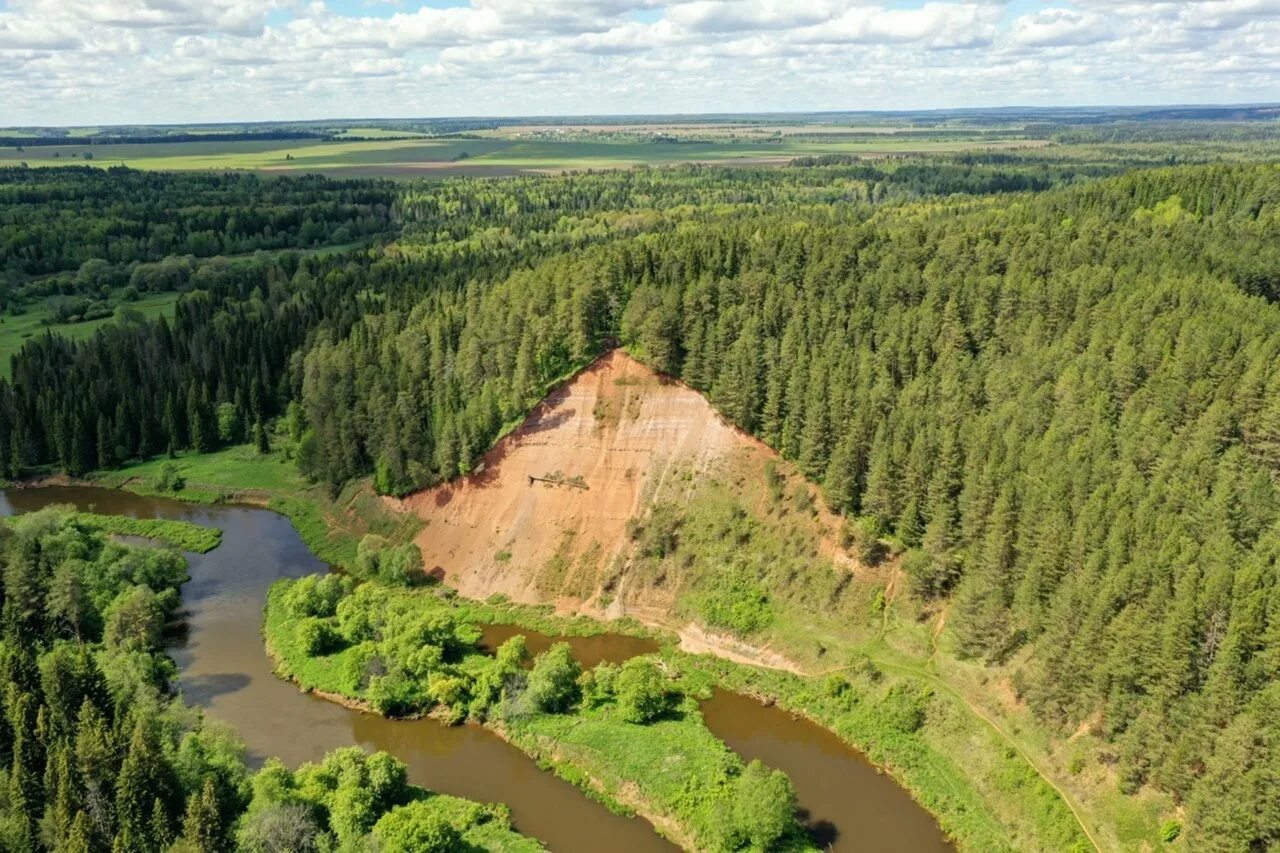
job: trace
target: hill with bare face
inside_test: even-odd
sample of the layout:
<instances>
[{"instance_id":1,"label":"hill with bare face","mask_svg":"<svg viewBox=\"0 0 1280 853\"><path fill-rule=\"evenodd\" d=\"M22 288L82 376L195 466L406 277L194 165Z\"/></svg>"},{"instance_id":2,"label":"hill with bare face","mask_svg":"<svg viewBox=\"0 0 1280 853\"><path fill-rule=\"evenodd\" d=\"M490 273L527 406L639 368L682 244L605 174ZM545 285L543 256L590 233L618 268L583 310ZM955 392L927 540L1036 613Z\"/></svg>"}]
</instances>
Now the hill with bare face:
<instances>
[{"instance_id":1,"label":"hill with bare face","mask_svg":"<svg viewBox=\"0 0 1280 853\"><path fill-rule=\"evenodd\" d=\"M499 592L519 602L554 602L559 608L613 616L632 614L650 621L665 621L696 577L685 577L666 555L661 542L645 545L644 522L664 507L685 507L700 501L709 483L721 483L733 490L753 512L760 511L767 465L784 466L769 448L725 422L701 394L652 370L617 349L604 356L549 395L520 427L499 442L482 460L475 473L395 502L399 508L417 513L427 523L417 539L426 569L471 598L483 598ZM800 483L811 540L807 552L842 559L830 541L835 520L819 507L808 487ZM676 536L682 519L670 523Z\"/></svg>"}]
</instances>

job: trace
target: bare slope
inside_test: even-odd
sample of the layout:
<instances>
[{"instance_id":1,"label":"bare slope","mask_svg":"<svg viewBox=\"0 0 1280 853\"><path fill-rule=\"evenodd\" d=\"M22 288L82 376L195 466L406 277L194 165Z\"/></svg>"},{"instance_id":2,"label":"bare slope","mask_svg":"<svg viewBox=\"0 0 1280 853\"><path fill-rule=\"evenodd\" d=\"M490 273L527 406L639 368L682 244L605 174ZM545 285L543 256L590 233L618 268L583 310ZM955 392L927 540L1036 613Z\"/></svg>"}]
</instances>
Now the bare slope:
<instances>
[{"instance_id":1,"label":"bare slope","mask_svg":"<svg viewBox=\"0 0 1280 853\"><path fill-rule=\"evenodd\" d=\"M419 514L427 524L417 540L427 568L469 597L482 598L498 592L520 602L554 601L559 607L613 615L631 612L654 621L669 614L679 584L628 586L627 566L632 548L627 520L642 517L647 507L658 501L680 502L705 478L730 466L760 473L774 452L722 420L701 394L658 374L617 349L609 353L547 397L522 426L496 445L484 458L476 474L407 497L399 506Z\"/></svg>"}]
</instances>

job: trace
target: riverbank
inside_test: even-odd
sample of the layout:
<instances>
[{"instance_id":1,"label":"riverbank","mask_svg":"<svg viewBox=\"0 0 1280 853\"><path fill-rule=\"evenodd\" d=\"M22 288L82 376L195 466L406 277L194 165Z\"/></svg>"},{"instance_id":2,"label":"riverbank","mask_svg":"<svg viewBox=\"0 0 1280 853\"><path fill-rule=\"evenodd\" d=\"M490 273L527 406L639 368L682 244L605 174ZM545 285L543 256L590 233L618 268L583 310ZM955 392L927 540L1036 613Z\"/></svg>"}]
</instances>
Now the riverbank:
<instances>
[{"instance_id":1,"label":"riverbank","mask_svg":"<svg viewBox=\"0 0 1280 853\"><path fill-rule=\"evenodd\" d=\"M512 829L507 807L442 794L408 783L405 764L393 756L344 744L307 757L289 769L273 758L253 765L239 736L190 706L189 677L184 631L161 632L175 616L197 637L203 630L214 549L193 549L187 558L173 550L108 541L118 534L182 543L216 542L223 534L190 518L92 514L88 508L166 515L175 507L109 491L72 487L0 492L7 601L22 601L56 618L10 622L4 642L11 648L21 647L33 671L62 673L101 685L68 704L79 713L64 727L36 725L35 719L66 719L65 691L32 689L28 681L9 678L3 686L29 715L18 734L40 745L23 768L36 776L53 773L70 821L40 827L42 805L21 799L4 804L1 848L107 849L240 849L271 833L281 809L298 809L287 844L293 849L414 848L424 827L469 849L514 853L534 853L545 847ZM102 794L119 805L118 821L89 832L92 799ZM97 743L94 764L45 762L44 755L72 755L85 742ZM170 799L160 801L147 779L171 779ZM54 582L39 585L22 577L56 565ZM146 750L150 776L138 776L140 750ZM67 618L74 617L74 642L66 642ZM350 797L352 790L372 792L371 798ZM220 508L226 515L251 511Z\"/></svg>"},{"instance_id":2,"label":"riverbank","mask_svg":"<svg viewBox=\"0 0 1280 853\"><path fill-rule=\"evenodd\" d=\"M728 838L749 833L739 822L724 822L739 807L741 782L750 769L704 726L695 698L683 692L679 679L663 679L670 707L654 719L634 722L603 692L599 702L591 702L578 667L572 666L563 689L581 692L580 698L558 707L539 704L539 668L550 651L535 659L527 684L511 648L523 654L524 642L508 640L494 657L482 652L473 622L512 614L512 605L455 604L432 591L395 591L366 584L333 599L325 590L302 589L305 580L275 584L268 596L264 626L265 642L278 662L277 673L317 696L332 696L345 705L400 716L431 713L449 720L478 723L618 813L640 815L666 837L688 849L721 849ZM787 822L775 828L784 849L809 849L788 805ZM583 679L612 677L618 667L606 662ZM307 649L317 628L329 638L321 653ZM552 615L532 613L526 621L556 628ZM582 631L588 626L583 621L561 620L567 629ZM379 626L366 633L364 620L373 620Z\"/></svg>"},{"instance_id":3,"label":"riverbank","mask_svg":"<svg viewBox=\"0 0 1280 853\"><path fill-rule=\"evenodd\" d=\"M908 734L841 722L843 710L807 711L810 696L820 694L822 678L795 676L796 681L783 681L753 689L788 708L805 713L886 768L918 802L931 809L946 832L964 849L1063 849L1055 845L1079 827L1070 810L1032 766L964 702L942 690L931 691L921 728ZM349 565L362 532L376 532L395 542L413 538L404 521L413 517L390 513L365 484L350 487L334 501L302 482L289 463L276 454L259 458L251 448L241 447L203 456L180 456L176 462L188 482L180 493L165 496L200 502L234 501L263 505L287 514L310 548L328 562ZM786 670L846 669L845 660L866 658L857 641L827 629L795 624L784 618L770 634L777 638L772 653ZM602 632L614 626L588 620L552 628L560 619L550 606L521 608L496 601L505 612L500 621L522 621L525 627L548 629L548 633ZM95 477L96 483L118 484L136 493L148 493L147 482L165 461L157 460ZM929 681L883 666L883 680L873 687L885 692L902 683L900 691ZM818 662L798 653L815 645L833 650ZM676 628L669 616L645 621L663 632ZM738 664L770 664L763 660L739 659Z\"/></svg>"},{"instance_id":4,"label":"riverbank","mask_svg":"<svg viewBox=\"0 0 1280 853\"><path fill-rule=\"evenodd\" d=\"M262 455L252 445L237 445L209 453L180 452L170 459L163 456L75 478L60 474L40 473L7 484L11 488L36 488L53 485L82 485L121 490L140 495L203 505L234 504L267 508L287 517L314 555L333 566L354 564L359 543L366 534L379 535L393 544L411 541L423 525L415 518L390 511L366 482L352 484L334 497L323 488L304 481L291 458L276 450ZM164 476L167 468L178 477Z\"/></svg>"}]
</instances>

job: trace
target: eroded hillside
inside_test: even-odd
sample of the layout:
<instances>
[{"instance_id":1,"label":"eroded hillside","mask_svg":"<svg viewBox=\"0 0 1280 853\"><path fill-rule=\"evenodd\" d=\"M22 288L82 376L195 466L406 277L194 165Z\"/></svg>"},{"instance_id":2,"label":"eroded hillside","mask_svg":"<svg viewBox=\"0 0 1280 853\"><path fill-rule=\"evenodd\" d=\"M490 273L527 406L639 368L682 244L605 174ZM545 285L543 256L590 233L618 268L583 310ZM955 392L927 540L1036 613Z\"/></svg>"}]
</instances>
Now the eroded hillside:
<instances>
[{"instance_id":1,"label":"eroded hillside","mask_svg":"<svg viewBox=\"0 0 1280 853\"><path fill-rule=\"evenodd\" d=\"M680 540L713 539L734 550L768 526L767 519L793 506L784 551L807 560L817 556L834 594L843 586L830 562L849 563L835 544L837 524L798 477L787 478L773 451L725 422L701 395L615 349L552 393L517 430L496 444L474 474L410 496L397 505L420 515L427 524L417 539L427 569L471 598L500 593L520 602L554 602L560 609L664 621L671 615L693 616L698 589L716 581L715 570L680 552ZM719 579L755 585L765 581L757 567L747 567L740 578ZM715 561L715 555L701 542L698 555ZM758 562L784 563L757 552ZM706 516L688 515L694 505ZM789 478L791 495L782 494Z\"/></svg>"}]
</instances>

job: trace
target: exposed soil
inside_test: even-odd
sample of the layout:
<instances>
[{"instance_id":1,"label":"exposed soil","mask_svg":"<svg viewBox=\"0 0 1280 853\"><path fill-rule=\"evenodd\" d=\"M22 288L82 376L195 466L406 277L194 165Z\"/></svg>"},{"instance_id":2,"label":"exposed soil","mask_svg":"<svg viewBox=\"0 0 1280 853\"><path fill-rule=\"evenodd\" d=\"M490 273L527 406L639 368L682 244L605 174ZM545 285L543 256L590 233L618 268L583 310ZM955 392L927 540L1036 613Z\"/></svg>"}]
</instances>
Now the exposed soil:
<instances>
[{"instance_id":1,"label":"exposed soil","mask_svg":"<svg viewBox=\"0 0 1280 853\"><path fill-rule=\"evenodd\" d=\"M628 546L627 522L655 498L677 487L667 476L674 469L701 471L730 451L759 443L725 423L698 393L657 373L615 349L550 394L522 425L485 455L476 473L405 498L397 504L420 515L427 525L416 540L423 553L425 568L473 599L501 593L526 604L555 599L562 609L575 609L594 595L601 572Z\"/></svg>"},{"instance_id":2,"label":"exposed soil","mask_svg":"<svg viewBox=\"0 0 1280 853\"><path fill-rule=\"evenodd\" d=\"M730 458L760 471L776 454L762 443L725 422L699 393L654 371L619 350L613 350L549 395L520 427L493 447L474 474L391 503L419 515L427 524L415 541L422 550L425 568L467 596L480 599L499 593L521 603L554 603L558 609L611 617L629 615L688 634L690 647L724 646L669 619L675 590L628 588L625 567L632 546L627 529L627 520L640 517L655 500L677 501ZM774 655L768 663L791 669L783 657ZM755 650L741 649L737 654L751 658ZM839 551L831 544L822 551Z\"/></svg>"},{"instance_id":3,"label":"exposed soil","mask_svg":"<svg viewBox=\"0 0 1280 853\"><path fill-rule=\"evenodd\" d=\"M764 501L765 466L774 463L794 489L804 479L763 443L726 422L700 393L652 370L620 350L612 350L549 395L521 426L494 446L472 475L388 503L397 509L417 513L426 524L417 538L426 570L474 600L500 594L524 604L553 604L558 611L609 619L628 616L679 635L682 649L773 668L799 672L800 666L779 651L704 629L677 606L683 582L678 576L659 583L631 572L635 547L628 531L628 520L641 519L655 502L686 502L709 480L755 482L743 492L750 502ZM859 567L836 542L841 520L827 510L811 485L812 517L804 523L818 554L842 570L855 571Z\"/></svg>"}]
</instances>

